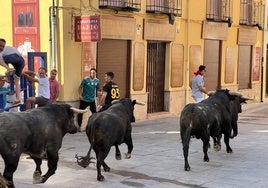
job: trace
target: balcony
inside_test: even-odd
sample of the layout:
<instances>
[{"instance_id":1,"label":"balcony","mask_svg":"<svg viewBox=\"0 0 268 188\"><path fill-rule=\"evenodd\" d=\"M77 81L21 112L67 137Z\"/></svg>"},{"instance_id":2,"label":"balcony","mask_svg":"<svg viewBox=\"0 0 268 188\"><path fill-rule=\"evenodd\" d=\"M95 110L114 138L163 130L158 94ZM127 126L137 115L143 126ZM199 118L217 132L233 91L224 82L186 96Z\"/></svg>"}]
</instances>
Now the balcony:
<instances>
[{"instance_id":1,"label":"balcony","mask_svg":"<svg viewBox=\"0 0 268 188\"><path fill-rule=\"evenodd\" d=\"M182 15L182 1L180 0L147 0L146 11L148 13L157 13L170 15L177 16L181 17Z\"/></svg>"},{"instance_id":2,"label":"balcony","mask_svg":"<svg viewBox=\"0 0 268 188\"><path fill-rule=\"evenodd\" d=\"M259 30L261 30L263 29L264 17L264 4L261 2L252 2L252 0L241 0L240 9L240 17L239 24L242 25L253 26L257 26Z\"/></svg>"},{"instance_id":3,"label":"balcony","mask_svg":"<svg viewBox=\"0 0 268 188\"><path fill-rule=\"evenodd\" d=\"M231 26L232 22L233 8L232 4L233 4L232 0L207 0L206 3L206 18L208 21L221 22L228 22L229 27Z\"/></svg>"},{"instance_id":4,"label":"balcony","mask_svg":"<svg viewBox=\"0 0 268 188\"><path fill-rule=\"evenodd\" d=\"M130 11L140 11L141 7L141 0L99 0L99 8L102 9L111 9L115 10Z\"/></svg>"}]
</instances>

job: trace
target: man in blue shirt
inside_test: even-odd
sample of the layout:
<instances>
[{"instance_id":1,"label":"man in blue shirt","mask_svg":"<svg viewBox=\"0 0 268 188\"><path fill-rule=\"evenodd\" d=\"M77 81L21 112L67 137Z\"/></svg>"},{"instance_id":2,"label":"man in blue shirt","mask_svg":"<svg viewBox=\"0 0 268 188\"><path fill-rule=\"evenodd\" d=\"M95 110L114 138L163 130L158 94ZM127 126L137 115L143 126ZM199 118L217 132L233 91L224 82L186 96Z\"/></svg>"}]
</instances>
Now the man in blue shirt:
<instances>
[{"instance_id":1,"label":"man in blue shirt","mask_svg":"<svg viewBox=\"0 0 268 188\"><path fill-rule=\"evenodd\" d=\"M78 90L79 97L80 101L80 105L79 107L80 109L84 109L89 106L92 113L96 113L96 102L95 104L96 90L100 89L99 88L99 80L100 79L96 78L96 70L95 68L91 68L90 71L90 76L83 79ZM77 119L78 124L81 129L81 126L83 118L83 114L78 114Z\"/></svg>"}]
</instances>

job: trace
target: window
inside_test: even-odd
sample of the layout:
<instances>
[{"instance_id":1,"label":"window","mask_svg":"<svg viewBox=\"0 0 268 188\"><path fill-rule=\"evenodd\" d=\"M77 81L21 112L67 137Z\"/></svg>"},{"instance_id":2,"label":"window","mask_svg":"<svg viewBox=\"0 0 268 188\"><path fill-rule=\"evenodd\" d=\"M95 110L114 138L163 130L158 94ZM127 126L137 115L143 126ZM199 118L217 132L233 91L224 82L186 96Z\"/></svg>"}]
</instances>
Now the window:
<instances>
[{"instance_id":1,"label":"window","mask_svg":"<svg viewBox=\"0 0 268 188\"><path fill-rule=\"evenodd\" d=\"M230 27L232 22L233 6L232 7L233 3L232 0L207 0L206 3L206 16L207 20L209 20L221 22L228 22Z\"/></svg>"},{"instance_id":2,"label":"window","mask_svg":"<svg viewBox=\"0 0 268 188\"><path fill-rule=\"evenodd\" d=\"M99 0L99 8L104 9L104 8L108 8L118 10L122 10L139 11L141 8L141 0Z\"/></svg>"},{"instance_id":3,"label":"window","mask_svg":"<svg viewBox=\"0 0 268 188\"><path fill-rule=\"evenodd\" d=\"M261 2L256 2L252 0L241 0L240 7L240 20L239 22L241 25L256 26L260 29L263 29L263 22L264 8L264 4Z\"/></svg>"},{"instance_id":4,"label":"window","mask_svg":"<svg viewBox=\"0 0 268 188\"><path fill-rule=\"evenodd\" d=\"M182 1L180 0L147 0L146 8L146 12L151 13L156 13L171 14L175 16L181 16L182 14Z\"/></svg>"}]
</instances>

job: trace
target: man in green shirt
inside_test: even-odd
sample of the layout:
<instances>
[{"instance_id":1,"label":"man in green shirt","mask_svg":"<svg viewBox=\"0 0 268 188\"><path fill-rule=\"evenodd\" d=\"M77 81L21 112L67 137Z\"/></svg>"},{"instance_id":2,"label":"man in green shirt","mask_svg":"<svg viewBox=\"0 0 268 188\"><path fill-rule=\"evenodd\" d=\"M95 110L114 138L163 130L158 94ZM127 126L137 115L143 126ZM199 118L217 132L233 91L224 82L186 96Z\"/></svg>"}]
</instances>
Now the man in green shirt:
<instances>
[{"instance_id":1,"label":"man in green shirt","mask_svg":"<svg viewBox=\"0 0 268 188\"><path fill-rule=\"evenodd\" d=\"M91 68L90 71L90 76L83 79L78 90L79 97L80 101L80 105L79 107L80 109L84 109L89 106L92 113L96 113L96 102L95 104L96 90L100 89L99 88L99 80L100 79L96 78L96 70L95 68ZM83 118L83 114L78 114L77 119L78 124L81 129L81 126Z\"/></svg>"}]
</instances>

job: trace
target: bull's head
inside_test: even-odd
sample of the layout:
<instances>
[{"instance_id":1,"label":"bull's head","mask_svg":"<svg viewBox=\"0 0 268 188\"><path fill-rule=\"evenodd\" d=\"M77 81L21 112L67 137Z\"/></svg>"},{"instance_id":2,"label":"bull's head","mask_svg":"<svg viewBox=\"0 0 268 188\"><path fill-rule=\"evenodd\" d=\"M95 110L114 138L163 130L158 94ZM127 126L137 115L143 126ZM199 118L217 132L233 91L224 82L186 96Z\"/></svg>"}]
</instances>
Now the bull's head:
<instances>
[{"instance_id":1,"label":"bull's head","mask_svg":"<svg viewBox=\"0 0 268 188\"><path fill-rule=\"evenodd\" d=\"M132 100L131 105L133 109L132 111L132 115L133 119L131 119L131 122L135 122L135 118L133 112L135 104L140 105L145 105L145 103L140 102L136 100Z\"/></svg>"},{"instance_id":2,"label":"bull's head","mask_svg":"<svg viewBox=\"0 0 268 188\"><path fill-rule=\"evenodd\" d=\"M231 95L236 98L235 99L229 102L230 109L232 121L232 126L233 134L229 137L234 138L238 133L238 128L237 124L238 118L238 113L241 113L242 111L242 104L246 103L247 100L251 100L248 98L246 98L242 96L242 94L235 92L230 92L230 96Z\"/></svg>"},{"instance_id":3,"label":"bull's head","mask_svg":"<svg viewBox=\"0 0 268 188\"><path fill-rule=\"evenodd\" d=\"M232 102L232 106L229 107L234 108L236 108L237 113L241 113L242 111L242 104L248 103L247 102L247 100L251 100L251 99L243 97L242 94L235 92L230 92L232 91L228 92L234 97L235 97L234 102Z\"/></svg>"},{"instance_id":4,"label":"bull's head","mask_svg":"<svg viewBox=\"0 0 268 188\"><path fill-rule=\"evenodd\" d=\"M122 102L122 103L126 108L127 113L129 116L131 122L135 122L134 110L134 108L135 104L140 105L145 105L145 103L139 102L136 100L132 100L128 98L123 98L125 99L121 99L116 101L114 99L113 104L114 104L118 102Z\"/></svg>"}]
</instances>

